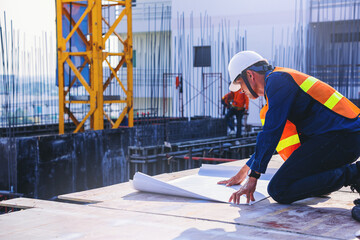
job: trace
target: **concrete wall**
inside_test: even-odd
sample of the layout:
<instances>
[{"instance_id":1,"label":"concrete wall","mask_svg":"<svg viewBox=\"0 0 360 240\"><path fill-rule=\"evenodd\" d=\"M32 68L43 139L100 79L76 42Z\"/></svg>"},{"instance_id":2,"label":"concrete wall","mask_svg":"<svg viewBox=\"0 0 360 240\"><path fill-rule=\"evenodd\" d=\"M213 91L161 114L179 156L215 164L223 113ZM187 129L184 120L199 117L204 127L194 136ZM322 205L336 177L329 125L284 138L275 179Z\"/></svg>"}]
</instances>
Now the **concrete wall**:
<instances>
[{"instance_id":1,"label":"concrete wall","mask_svg":"<svg viewBox=\"0 0 360 240\"><path fill-rule=\"evenodd\" d=\"M226 134L226 125L224 119L202 119L190 121L172 122L163 125L151 125L137 126L133 128L126 128L98 131L91 131L83 133L32 137L6 138L0 138L0 190L10 191L12 187L14 192L22 193L27 197L31 197L43 199L48 199L61 194L90 189L127 181L133 176L128 176L128 166L127 155L129 146L142 146L163 144L165 140L172 142L194 139L222 136Z\"/></svg>"}]
</instances>

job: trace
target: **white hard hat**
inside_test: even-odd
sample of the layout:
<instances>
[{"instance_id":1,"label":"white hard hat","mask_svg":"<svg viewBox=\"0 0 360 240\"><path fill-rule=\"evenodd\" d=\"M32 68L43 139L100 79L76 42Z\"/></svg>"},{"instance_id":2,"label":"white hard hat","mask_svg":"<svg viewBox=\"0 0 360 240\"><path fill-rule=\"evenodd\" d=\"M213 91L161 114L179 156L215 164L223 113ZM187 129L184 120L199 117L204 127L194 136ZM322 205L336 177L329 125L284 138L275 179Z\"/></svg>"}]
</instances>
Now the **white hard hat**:
<instances>
[{"instance_id":1,"label":"white hard hat","mask_svg":"<svg viewBox=\"0 0 360 240\"><path fill-rule=\"evenodd\" d=\"M233 92L240 90L241 86L240 84L233 84L236 79L242 72L244 70L256 63L262 61L268 62L267 60L257 53L253 51L242 51L237 53L237 54L233 56L228 65L228 69L230 77L231 83L229 87L229 90Z\"/></svg>"}]
</instances>

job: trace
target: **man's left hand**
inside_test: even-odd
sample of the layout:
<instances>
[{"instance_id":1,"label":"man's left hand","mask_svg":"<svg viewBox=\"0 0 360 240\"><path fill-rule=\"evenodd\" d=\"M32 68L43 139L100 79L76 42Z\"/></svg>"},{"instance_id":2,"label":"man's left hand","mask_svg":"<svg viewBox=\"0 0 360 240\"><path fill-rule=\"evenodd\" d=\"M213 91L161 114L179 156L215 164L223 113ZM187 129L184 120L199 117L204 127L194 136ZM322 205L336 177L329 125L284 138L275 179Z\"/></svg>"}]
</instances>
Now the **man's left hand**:
<instances>
[{"instance_id":1,"label":"man's left hand","mask_svg":"<svg viewBox=\"0 0 360 240\"><path fill-rule=\"evenodd\" d=\"M238 191L233 193L230 198L229 201L229 202L233 202L232 201L236 204L240 204L240 198L242 195L246 195L247 199L247 203L249 203L251 199L251 201L255 201L254 195L253 195L256 189L257 181L257 179L253 177L249 177L247 181Z\"/></svg>"}]
</instances>

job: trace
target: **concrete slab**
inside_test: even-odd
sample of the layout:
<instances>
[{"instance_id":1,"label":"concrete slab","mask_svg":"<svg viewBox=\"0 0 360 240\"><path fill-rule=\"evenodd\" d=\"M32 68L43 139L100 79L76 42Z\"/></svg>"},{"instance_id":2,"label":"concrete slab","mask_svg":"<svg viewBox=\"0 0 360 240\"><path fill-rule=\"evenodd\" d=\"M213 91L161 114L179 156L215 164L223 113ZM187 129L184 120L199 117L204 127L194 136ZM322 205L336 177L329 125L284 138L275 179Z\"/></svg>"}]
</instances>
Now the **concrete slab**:
<instances>
[{"instance_id":1,"label":"concrete slab","mask_svg":"<svg viewBox=\"0 0 360 240\"><path fill-rule=\"evenodd\" d=\"M185 218L175 216L163 215L113 209L99 208L91 206L76 205L70 204L56 203L47 204L36 200L31 202L39 207L0 216L0 239L76 239L185 239L310 239L325 239L317 236L291 232L268 228L259 228L251 226L215 221L210 221L205 219ZM24 201L30 203L31 201L26 200Z\"/></svg>"},{"instance_id":2,"label":"concrete slab","mask_svg":"<svg viewBox=\"0 0 360 240\"><path fill-rule=\"evenodd\" d=\"M277 204L270 197L251 206L245 205L237 205L163 195L138 192L132 188L131 183L123 183L107 187L59 196L63 199L72 200L91 203L87 205L53 202L22 198L5 201L0 205L30 209L0 216L0 239L50 239L54 238L67 239L99 238L104 239L224 239L355 239L355 232L360 229L360 224L351 218L350 210L353 206L352 201L359 196L346 188L321 198L311 198L288 205ZM167 181L196 173L196 169L156 176L156 178ZM275 156L268 167L275 168L280 166L282 161L279 157ZM238 165L244 162L243 161L228 163L228 165Z\"/></svg>"}]
</instances>

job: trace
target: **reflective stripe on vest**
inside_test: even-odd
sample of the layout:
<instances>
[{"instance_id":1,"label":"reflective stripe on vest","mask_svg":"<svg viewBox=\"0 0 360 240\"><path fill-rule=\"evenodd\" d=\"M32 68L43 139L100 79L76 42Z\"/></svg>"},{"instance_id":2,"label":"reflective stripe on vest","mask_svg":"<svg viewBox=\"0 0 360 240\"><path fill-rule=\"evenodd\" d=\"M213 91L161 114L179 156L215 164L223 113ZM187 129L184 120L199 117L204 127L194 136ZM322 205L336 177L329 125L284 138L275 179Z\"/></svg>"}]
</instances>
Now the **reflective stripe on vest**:
<instances>
[{"instance_id":1,"label":"reflective stripe on vest","mask_svg":"<svg viewBox=\"0 0 360 240\"><path fill-rule=\"evenodd\" d=\"M323 105L332 110L335 106L344 96L335 90L333 94L329 97ZM319 80L313 77L308 77L300 86L300 87L304 92L308 92L311 87L317 82L319 81Z\"/></svg>"},{"instance_id":2,"label":"reflective stripe on vest","mask_svg":"<svg viewBox=\"0 0 360 240\"><path fill-rule=\"evenodd\" d=\"M309 77L299 86L306 92L319 80L313 77Z\"/></svg>"},{"instance_id":3,"label":"reflective stripe on vest","mask_svg":"<svg viewBox=\"0 0 360 240\"><path fill-rule=\"evenodd\" d=\"M302 90L308 94L314 99L329 109L342 116L350 119L354 119L360 116L360 110L358 107L345 97L329 85L313 77L297 71L292 69L278 67L277 66L273 72L285 72L291 75L293 79L299 86Z\"/></svg>"},{"instance_id":4,"label":"reflective stripe on vest","mask_svg":"<svg viewBox=\"0 0 360 240\"><path fill-rule=\"evenodd\" d=\"M330 109L333 109L335 106L343 97L340 93L336 91L336 92L333 93L330 97L324 104L324 105Z\"/></svg>"},{"instance_id":5,"label":"reflective stripe on vest","mask_svg":"<svg viewBox=\"0 0 360 240\"><path fill-rule=\"evenodd\" d=\"M296 144L300 143L300 140L298 134L295 134L291 136L279 141L278 146L277 145L276 149L278 152L281 151L286 148Z\"/></svg>"},{"instance_id":6,"label":"reflective stripe on vest","mask_svg":"<svg viewBox=\"0 0 360 240\"><path fill-rule=\"evenodd\" d=\"M300 140L296 127L293 123L288 120L287 119L282 135L278 144L276 148L276 150L281 157L282 157L285 162L295 150L301 145Z\"/></svg>"}]
</instances>

